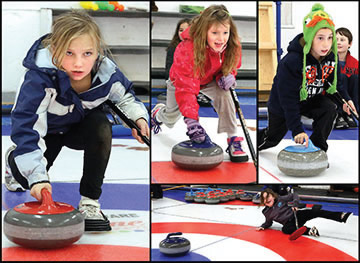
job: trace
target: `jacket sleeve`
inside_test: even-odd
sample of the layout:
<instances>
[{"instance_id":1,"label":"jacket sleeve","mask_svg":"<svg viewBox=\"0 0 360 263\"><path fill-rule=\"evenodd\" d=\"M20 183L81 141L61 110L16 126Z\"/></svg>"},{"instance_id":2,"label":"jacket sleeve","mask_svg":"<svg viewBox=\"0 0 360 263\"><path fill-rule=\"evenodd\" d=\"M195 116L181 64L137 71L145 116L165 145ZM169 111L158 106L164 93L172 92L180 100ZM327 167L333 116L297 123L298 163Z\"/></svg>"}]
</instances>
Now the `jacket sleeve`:
<instances>
[{"instance_id":1,"label":"jacket sleeve","mask_svg":"<svg viewBox=\"0 0 360 263\"><path fill-rule=\"evenodd\" d=\"M285 196L282 196L283 200L287 202L294 202L294 204L298 205L300 201L299 198L298 194L294 193L291 193Z\"/></svg>"},{"instance_id":2,"label":"jacket sleeve","mask_svg":"<svg viewBox=\"0 0 360 263\"><path fill-rule=\"evenodd\" d=\"M180 111L183 116L194 119L198 120L198 115L199 105L196 96L198 95L200 88L200 79L194 76L193 70L194 66L193 53L192 42L185 40L180 43L177 47L174 54L174 58L173 65L170 71L170 77L172 82L175 87L175 97Z\"/></svg>"},{"instance_id":3,"label":"jacket sleeve","mask_svg":"<svg viewBox=\"0 0 360 263\"><path fill-rule=\"evenodd\" d=\"M301 121L300 106L300 89L302 82L302 70L301 60L291 57L289 57L285 60L280 62L278 68L277 74L278 86L278 95L280 104L283 109L287 127L292 133L293 138L298 134L304 131L303 126Z\"/></svg>"},{"instance_id":4,"label":"jacket sleeve","mask_svg":"<svg viewBox=\"0 0 360 263\"><path fill-rule=\"evenodd\" d=\"M143 103L136 97L132 89L132 84L123 74L120 70L117 69L117 78L112 85L110 90L109 99L117 105L131 120L135 121L141 118L145 119L148 122L149 118L147 110Z\"/></svg>"},{"instance_id":5,"label":"jacket sleeve","mask_svg":"<svg viewBox=\"0 0 360 263\"><path fill-rule=\"evenodd\" d=\"M56 90L51 87L51 82L48 82L38 75L39 73L32 71L28 71L25 75L23 83L18 91L14 106L11 115L12 124L11 139L16 146L14 153L14 160L21 175L27 178L30 188L34 183L48 181L46 168L47 162L44 153L46 149L45 142L43 138L47 132L47 111L50 101L56 97Z\"/></svg>"},{"instance_id":6,"label":"jacket sleeve","mask_svg":"<svg viewBox=\"0 0 360 263\"><path fill-rule=\"evenodd\" d=\"M351 98L348 92L348 86L347 88L348 82L348 78L346 74L341 73L340 65L338 65L337 70L337 90L343 98L347 101L351 100Z\"/></svg>"},{"instance_id":7,"label":"jacket sleeve","mask_svg":"<svg viewBox=\"0 0 360 263\"><path fill-rule=\"evenodd\" d=\"M262 211L266 219L266 221L260 226L263 227L265 229L266 229L272 226L273 222L273 220L271 220L266 216L266 212L268 208L264 208L263 211Z\"/></svg>"}]
</instances>

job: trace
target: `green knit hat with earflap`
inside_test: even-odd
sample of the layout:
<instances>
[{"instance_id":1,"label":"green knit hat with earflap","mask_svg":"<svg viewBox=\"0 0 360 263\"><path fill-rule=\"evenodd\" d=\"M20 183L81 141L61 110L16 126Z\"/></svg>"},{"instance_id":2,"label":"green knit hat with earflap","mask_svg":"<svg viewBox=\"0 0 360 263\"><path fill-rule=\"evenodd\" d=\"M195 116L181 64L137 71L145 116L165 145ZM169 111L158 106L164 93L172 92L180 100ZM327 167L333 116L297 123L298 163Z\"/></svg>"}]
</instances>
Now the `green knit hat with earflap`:
<instances>
[{"instance_id":1,"label":"green knit hat with earflap","mask_svg":"<svg viewBox=\"0 0 360 263\"><path fill-rule=\"evenodd\" d=\"M338 62L337 53L337 43L336 39L335 26L330 15L324 11L323 5L317 3L314 4L310 13L304 18L303 23L303 33L304 37L305 45L303 49L304 56L303 63L303 79L302 86L300 90L300 100L306 100L308 94L306 88L306 80L307 82L306 73L306 55L310 52L313 40L318 30L322 28L328 28L332 30L333 36L333 40L331 49L335 56L334 81L326 91L327 93L332 94L336 92L337 78L337 66Z\"/></svg>"}]
</instances>

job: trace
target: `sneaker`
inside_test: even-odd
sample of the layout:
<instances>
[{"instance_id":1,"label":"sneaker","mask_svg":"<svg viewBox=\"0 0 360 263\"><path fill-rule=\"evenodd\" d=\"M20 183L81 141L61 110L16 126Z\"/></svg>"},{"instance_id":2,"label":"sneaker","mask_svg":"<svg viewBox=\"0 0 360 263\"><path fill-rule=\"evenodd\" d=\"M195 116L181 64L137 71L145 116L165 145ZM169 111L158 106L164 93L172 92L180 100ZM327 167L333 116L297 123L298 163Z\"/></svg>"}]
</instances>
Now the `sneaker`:
<instances>
[{"instance_id":1,"label":"sneaker","mask_svg":"<svg viewBox=\"0 0 360 263\"><path fill-rule=\"evenodd\" d=\"M200 92L197 96L197 101L199 105L199 106L208 107L212 107L211 102L211 100L205 95L201 93Z\"/></svg>"},{"instance_id":2,"label":"sneaker","mask_svg":"<svg viewBox=\"0 0 360 263\"><path fill-rule=\"evenodd\" d=\"M357 124L352 117L346 114L345 113L345 117L344 118L346 123L348 124L349 128L356 128L357 126Z\"/></svg>"},{"instance_id":3,"label":"sneaker","mask_svg":"<svg viewBox=\"0 0 360 263\"><path fill-rule=\"evenodd\" d=\"M337 129L345 129L349 128L349 126L345 120L342 116L338 116L336 120L335 127Z\"/></svg>"},{"instance_id":4,"label":"sneaker","mask_svg":"<svg viewBox=\"0 0 360 263\"><path fill-rule=\"evenodd\" d=\"M85 231L109 231L112 229L110 225L110 221L108 219L102 212L100 209L100 203L96 200L92 199L82 196L82 197L79 204L78 209L83 216L84 216L85 222Z\"/></svg>"},{"instance_id":5,"label":"sneaker","mask_svg":"<svg viewBox=\"0 0 360 263\"><path fill-rule=\"evenodd\" d=\"M319 232L315 226L313 226L309 231L309 233L308 231L309 236L319 237L320 236Z\"/></svg>"},{"instance_id":6,"label":"sneaker","mask_svg":"<svg viewBox=\"0 0 360 263\"><path fill-rule=\"evenodd\" d=\"M245 138L241 137L234 136L232 137L227 139L228 147L226 150L226 151L230 156L230 160L233 162L247 162L248 160L248 155L242 150L241 143L244 139Z\"/></svg>"},{"instance_id":7,"label":"sneaker","mask_svg":"<svg viewBox=\"0 0 360 263\"><path fill-rule=\"evenodd\" d=\"M26 191L16 180L13 176L11 170L8 160L10 153L14 151L16 147L17 146L13 145L6 151L5 156L5 185L8 190L12 192L22 192Z\"/></svg>"},{"instance_id":8,"label":"sneaker","mask_svg":"<svg viewBox=\"0 0 360 263\"><path fill-rule=\"evenodd\" d=\"M346 222L348 218L352 213L350 212L345 213L347 212L343 212L341 215L341 222L347 223Z\"/></svg>"},{"instance_id":9,"label":"sneaker","mask_svg":"<svg viewBox=\"0 0 360 263\"><path fill-rule=\"evenodd\" d=\"M160 122L156 119L156 115L161 108L165 106L165 104L159 103L158 104L157 103L153 109L152 108L151 115L151 128L154 132L154 134L158 134L161 130L160 124L161 126L162 124L162 122Z\"/></svg>"},{"instance_id":10,"label":"sneaker","mask_svg":"<svg viewBox=\"0 0 360 263\"><path fill-rule=\"evenodd\" d=\"M81 200L80 201L78 210L84 215L84 219L98 220L102 220L104 218L103 217L100 211L100 202L99 204L98 200L95 200L82 196Z\"/></svg>"}]
</instances>

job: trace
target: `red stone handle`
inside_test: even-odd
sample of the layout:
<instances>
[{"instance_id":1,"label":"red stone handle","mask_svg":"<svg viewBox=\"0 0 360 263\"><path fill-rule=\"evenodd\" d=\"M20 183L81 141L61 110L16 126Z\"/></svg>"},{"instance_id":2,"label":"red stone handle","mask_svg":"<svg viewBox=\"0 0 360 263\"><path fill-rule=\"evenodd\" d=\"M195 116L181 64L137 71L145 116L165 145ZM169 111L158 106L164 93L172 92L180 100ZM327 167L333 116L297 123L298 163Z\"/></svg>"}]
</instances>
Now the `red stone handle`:
<instances>
[{"instance_id":1,"label":"red stone handle","mask_svg":"<svg viewBox=\"0 0 360 263\"><path fill-rule=\"evenodd\" d=\"M44 187L41 191L42 199L42 203L40 207L38 208L48 207L50 210L50 207L54 207L55 209L56 205L54 201L53 201L51 193L45 188Z\"/></svg>"}]
</instances>

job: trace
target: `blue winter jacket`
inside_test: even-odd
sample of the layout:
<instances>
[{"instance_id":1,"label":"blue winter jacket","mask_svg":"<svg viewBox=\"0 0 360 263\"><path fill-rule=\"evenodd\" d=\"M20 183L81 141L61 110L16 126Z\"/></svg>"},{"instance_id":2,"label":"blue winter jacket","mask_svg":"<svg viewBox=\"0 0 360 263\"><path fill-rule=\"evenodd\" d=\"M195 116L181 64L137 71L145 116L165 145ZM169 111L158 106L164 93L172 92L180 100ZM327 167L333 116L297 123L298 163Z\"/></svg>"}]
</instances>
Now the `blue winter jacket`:
<instances>
[{"instance_id":1,"label":"blue winter jacket","mask_svg":"<svg viewBox=\"0 0 360 263\"><path fill-rule=\"evenodd\" d=\"M272 87L267 105L269 112L285 118L287 127L292 133L293 138L304 130L301 119L300 109L301 105L306 103L315 96L322 96L325 90L329 88L329 83L333 83L334 72L328 75L326 73L323 69L327 65L334 65L335 61L335 55L331 52L323 59L321 63L317 60L309 53L306 58L307 68L308 70L312 69L316 74L313 84L306 87L308 92L308 97L306 101L300 102L300 89L302 84L303 74L303 47L300 43L300 40L303 36L302 32L294 38L289 44L287 49L288 53L281 59L278 65L276 75L274 78ZM340 67L338 66L337 77L338 82L337 89L343 95L342 84L340 74ZM321 81L323 77L326 81Z\"/></svg>"},{"instance_id":2,"label":"blue winter jacket","mask_svg":"<svg viewBox=\"0 0 360 263\"><path fill-rule=\"evenodd\" d=\"M59 134L66 133L72 125L83 120L87 113L109 99L115 103L127 114L129 118L135 121L140 118L148 119L148 114L144 105L133 95L132 84L109 58L104 57L97 71L93 73L91 88L84 92L78 94L71 86L69 77L65 72L55 67L52 63L52 56L48 48L44 48L41 43L46 35L36 41L28 52L23 62L26 72L21 86L17 93L14 106L11 115L12 125L11 138L16 147L14 154L15 162L21 174L28 179L29 186L37 182L48 181L46 170L47 161L44 157L46 146L43 138L47 134Z\"/></svg>"}]
</instances>

